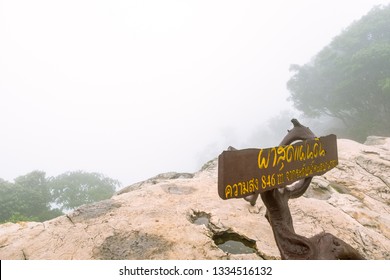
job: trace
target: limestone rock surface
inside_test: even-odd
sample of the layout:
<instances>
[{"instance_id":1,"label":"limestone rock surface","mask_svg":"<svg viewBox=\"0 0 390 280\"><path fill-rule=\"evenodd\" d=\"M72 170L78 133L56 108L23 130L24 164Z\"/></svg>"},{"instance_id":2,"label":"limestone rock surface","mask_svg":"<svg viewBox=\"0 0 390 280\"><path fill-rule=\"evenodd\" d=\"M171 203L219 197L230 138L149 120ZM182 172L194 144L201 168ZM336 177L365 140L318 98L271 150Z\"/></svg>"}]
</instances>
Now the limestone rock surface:
<instances>
[{"instance_id":1,"label":"limestone rock surface","mask_svg":"<svg viewBox=\"0 0 390 280\"><path fill-rule=\"evenodd\" d=\"M264 216L266 210L260 198L254 207L242 199L222 200L217 193L217 160L214 159L204 165L202 169L193 174L172 172L163 174L125 188L120 191L110 199L89 205L85 205L66 215L41 223L33 222L0 224L0 259L182 259L279 259L280 255L275 243L271 228ZM342 239L355 248L367 259L390 259L390 138L370 137L365 144L343 139L338 139L339 165L335 168L322 176L315 177L305 195L297 199L290 200L290 207L294 222L294 227L297 233L309 237L324 231L329 232Z\"/></svg>"}]
</instances>

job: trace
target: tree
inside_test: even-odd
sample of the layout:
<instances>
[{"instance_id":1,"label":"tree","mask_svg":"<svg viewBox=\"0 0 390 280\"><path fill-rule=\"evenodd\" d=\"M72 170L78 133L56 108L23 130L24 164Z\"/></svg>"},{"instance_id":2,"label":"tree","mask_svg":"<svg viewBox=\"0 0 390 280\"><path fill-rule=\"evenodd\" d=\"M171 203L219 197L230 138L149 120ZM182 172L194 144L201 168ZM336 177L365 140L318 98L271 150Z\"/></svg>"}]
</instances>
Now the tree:
<instances>
[{"instance_id":1,"label":"tree","mask_svg":"<svg viewBox=\"0 0 390 280\"><path fill-rule=\"evenodd\" d=\"M51 199L45 172L39 171L34 171L27 174L16 178L13 183L8 182L0 179L0 222L13 221L44 221L53 218L62 214L60 210L51 208Z\"/></svg>"},{"instance_id":2,"label":"tree","mask_svg":"<svg viewBox=\"0 0 390 280\"><path fill-rule=\"evenodd\" d=\"M0 179L0 222L3 222L7 220L11 217L13 213L15 208L19 208L18 207L15 202L17 201L16 194L18 193L15 191L14 184L13 184L2 179Z\"/></svg>"},{"instance_id":3,"label":"tree","mask_svg":"<svg viewBox=\"0 0 390 280\"><path fill-rule=\"evenodd\" d=\"M291 93L290 98L293 102L295 107L309 117L317 117L326 115L340 119L344 125L345 136L351 137L357 140L363 140L369 135L379 135L388 136L390 132L390 11L390 5L374 7L368 14L352 24L338 36L333 39L331 43L316 55L312 61L302 66L293 65L289 68L293 75L286 85Z\"/></svg>"},{"instance_id":4,"label":"tree","mask_svg":"<svg viewBox=\"0 0 390 280\"><path fill-rule=\"evenodd\" d=\"M73 209L84 204L90 203L110 198L120 184L118 181L104 176L98 173L88 173L81 171L76 171L74 172L68 172L51 179L50 184L50 191L52 196L52 200L61 210L66 211Z\"/></svg>"},{"instance_id":5,"label":"tree","mask_svg":"<svg viewBox=\"0 0 390 280\"><path fill-rule=\"evenodd\" d=\"M17 177L14 181L15 183L15 188L19 188L17 197L21 203L20 204L20 208L18 212L23 215L27 217L39 217L50 210L50 195L46 178L46 173L42 171L34 171L25 175Z\"/></svg>"},{"instance_id":6,"label":"tree","mask_svg":"<svg viewBox=\"0 0 390 280\"><path fill-rule=\"evenodd\" d=\"M97 173L88 173L80 171L74 172L68 172L56 177L51 177L47 178L45 172L41 171L34 171L25 175L17 177L13 183L0 179L0 223L6 222L29 221L44 221L54 218L63 214L62 210L70 210L83 204L90 203L109 198L120 185L118 181L109 178Z\"/></svg>"}]
</instances>

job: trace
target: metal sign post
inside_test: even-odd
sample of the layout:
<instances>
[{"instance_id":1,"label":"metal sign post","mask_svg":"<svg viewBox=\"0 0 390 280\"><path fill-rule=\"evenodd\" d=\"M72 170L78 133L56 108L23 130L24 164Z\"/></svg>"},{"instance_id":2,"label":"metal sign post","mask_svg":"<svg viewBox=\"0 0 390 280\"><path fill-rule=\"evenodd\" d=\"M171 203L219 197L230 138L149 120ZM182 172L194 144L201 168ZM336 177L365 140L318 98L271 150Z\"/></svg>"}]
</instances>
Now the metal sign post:
<instances>
[{"instance_id":1,"label":"metal sign post","mask_svg":"<svg viewBox=\"0 0 390 280\"><path fill-rule=\"evenodd\" d=\"M296 234L293 225L292 219L287 200L302 196L309 186L313 176L321 175L338 165L337 146L337 140L335 134L317 138L309 128L301 125L296 119L292 119L293 129L289 130L279 146L265 149L250 149L225 151L218 157L218 194L222 199L243 198L254 205L259 195L267 209L266 216L273 230L276 243L283 259L363 259L360 253L345 242L329 233L321 233L309 238Z\"/></svg>"}]
</instances>

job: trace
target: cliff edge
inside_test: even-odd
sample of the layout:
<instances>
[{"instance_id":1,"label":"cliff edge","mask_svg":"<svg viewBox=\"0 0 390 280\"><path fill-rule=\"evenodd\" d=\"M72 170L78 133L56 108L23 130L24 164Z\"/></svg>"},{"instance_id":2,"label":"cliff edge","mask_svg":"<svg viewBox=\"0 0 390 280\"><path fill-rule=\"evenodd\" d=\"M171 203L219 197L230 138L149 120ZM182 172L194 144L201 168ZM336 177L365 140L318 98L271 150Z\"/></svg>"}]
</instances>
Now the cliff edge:
<instances>
[{"instance_id":1,"label":"cliff edge","mask_svg":"<svg viewBox=\"0 0 390 280\"><path fill-rule=\"evenodd\" d=\"M254 207L242 199L221 200L217 192L217 158L208 162L197 173L165 173L125 188L120 191L110 199L81 207L69 214L41 223L33 222L0 224L0 259L193 259L279 259L280 255L275 243L272 230L264 215L266 210L260 198ZM363 144L344 139L338 139L339 165L324 175L315 177L304 196L290 201L290 207L296 232L308 237L323 231L329 232L342 239L356 249L367 259L390 259L390 138L372 136Z\"/></svg>"}]
</instances>

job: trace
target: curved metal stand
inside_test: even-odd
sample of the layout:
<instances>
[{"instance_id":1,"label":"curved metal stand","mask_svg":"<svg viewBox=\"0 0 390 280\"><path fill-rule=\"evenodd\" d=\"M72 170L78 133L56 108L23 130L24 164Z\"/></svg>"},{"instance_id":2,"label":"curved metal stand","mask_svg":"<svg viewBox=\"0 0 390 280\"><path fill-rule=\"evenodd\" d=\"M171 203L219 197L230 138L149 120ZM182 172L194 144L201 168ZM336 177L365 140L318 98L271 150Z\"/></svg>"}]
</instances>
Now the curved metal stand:
<instances>
[{"instance_id":1,"label":"curved metal stand","mask_svg":"<svg viewBox=\"0 0 390 280\"><path fill-rule=\"evenodd\" d=\"M292 198L297 198L304 194L310 184L312 177L308 177L290 186L276 189L260 193L261 198L267 208L266 217L272 228L275 240L281 255L281 259L320 259L324 260L347 259L364 259L360 253L352 247L337 237L329 233L321 233L309 238L296 234L293 225L292 218L288 204L288 200ZM309 128L302 125L294 118L292 122L294 126L283 139L280 145L289 145L296 141L301 141L315 138L314 134ZM255 194L244 198L252 205L255 204L259 194Z\"/></svg>"}]
</instances>

